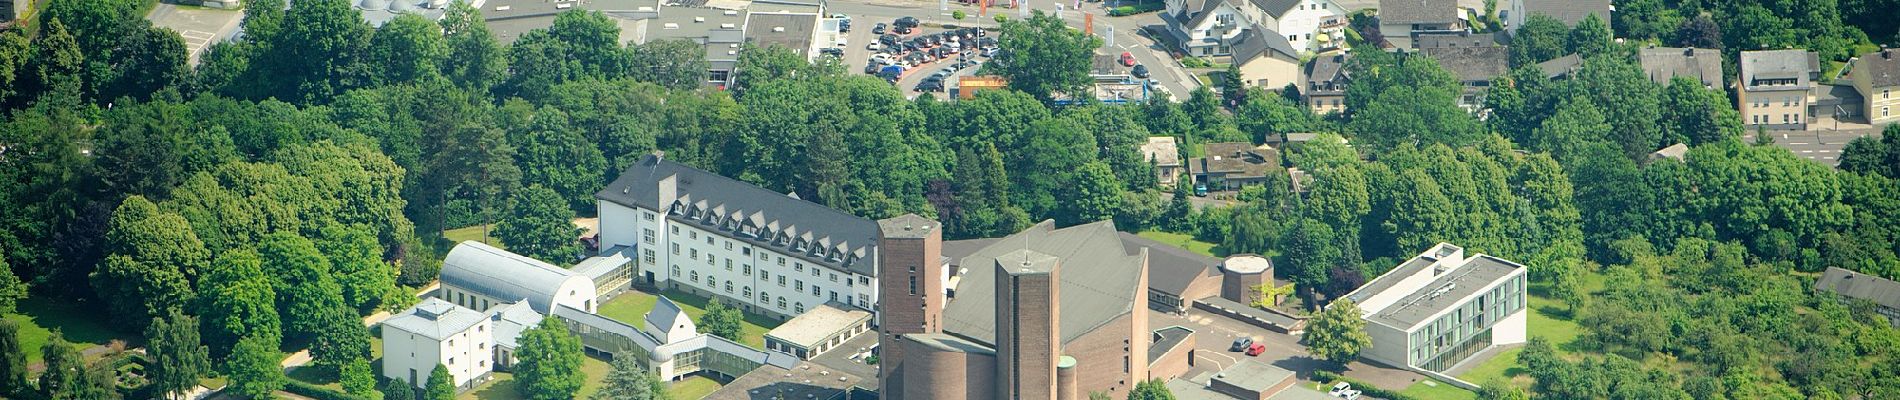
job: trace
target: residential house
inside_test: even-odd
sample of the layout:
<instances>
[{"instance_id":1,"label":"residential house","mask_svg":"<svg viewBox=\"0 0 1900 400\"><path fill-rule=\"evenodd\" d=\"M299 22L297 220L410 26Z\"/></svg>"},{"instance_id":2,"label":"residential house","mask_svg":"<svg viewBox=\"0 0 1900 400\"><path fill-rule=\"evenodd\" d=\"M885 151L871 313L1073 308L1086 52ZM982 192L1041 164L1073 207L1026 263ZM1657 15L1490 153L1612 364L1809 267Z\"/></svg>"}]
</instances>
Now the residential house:
<instances>
[{"instance_id":1,"label":"residential house","mask_svg":"<svg viewBox=\"0 0 1900 400\"><path fill-rule=\"evenodd\" d=\"M1546 78L1553 79L1559 79L1568 77L1569 75L1578 71L1582 67L1583 61L1579 55L1575 54L1571 54L1560 57L1539 63L1536 66L1542 71Z\"/></svg>"},{"instance_id":2,"label":"residential house","mask_svg":"<svg viewBox=\"0 0 1900 400\"><path fill-rule=\"evenodd\" d=\"M644 40L680 39L693 41L705 47L708 70L708 85L718 87L728 86L746 37L745 25L749 14L742 8L715 8L706 6L704 0L696 3L671 3L662 6L660 17L646 24L643 30Z\"/></svg>"},{"instance_id":3,"label":"residential house","mask_svg":"<svg viewBox=\"0 0 1900 400\"><path fill-rule=\"evenodd\" d=\"M1814 285L1816 290L1827 291L1851 299L1868 301L1874 304L1874 312L1885 317L1893 327L1900 327L1900 282L1836 267L1828 267Z\"/></svg>"},{"instance_id":4,"label":"residential house","mask_svg":"<svg viewBox=\"0 0 1900 400\"><path fill-rule=\"evenodd\" d=\"M1724 87L1721 53L1714 49L1661 47L1641 49L1638 54L1639 62L1647 76L1655 83L1661 85L1668 85L1674 77L1682 76L1697 80L1706 88L1715 89Z\"/></svg>"},{"instance_id":5,"label":"residential house","mask_svg":"<svg viewBox=\"0 0 1900 400\"><path fill-rule=\"evenodd\" d=\"M1271 30L1255 25L1253 28L1246 30L1237 38L1233 47L1233 62L1237 64L1241 80L1244 84L1271 89L1296 83L1299 76L1299 57L1289 42Z\"/></svg>"},{"instance_id":6,"label":"residential house","mask_svg":"<svg viewBox=\"0 0 1900 400\"><path fill-rule=\"evenodd\" d=\"M1233 40L1241 35L1250 24L1247 16L1258 12L1243 10L1243 7L1252 7L1250 3L1225 0L1168 0L1162 18L1173 37L1173 41L1180 46L1182 51L1189 56L1207 57L1231 55Z\"/></svg>"},{"instance_id":7,"label":"residential house","mask_svg":"<svg viewBox=\"0 0 1900 400\"><path fill-rule=\"evenodd\" d=\"M1182 165L1175 137L1169 136L1148 137L1147 142L1141 147L1142 156L1154 166L1158 184L1164 188L1173 188L1182 171Z\"/></svg>"},{"instance_id":8,"label":"residential house","mask_svg":"<svg viewBox=\"0 0 1900 400\"><path fill-rule=\"evenodd\" d=\"M486 376L493 371L493 332L491 320L482 313L435 298L428 298L403 313L391 317L382 323L382 338L385 349L399 349L399 351L385 351L382 372L387 379L405 382L416 388L425 387L436 364L447 368L456 388L463 390L471 388L477 378Z\"/></svg>"},{"instance_id":9,"label":"residential house","mask_svg":"<svg viewBox=\"0 0 1900 400\"><path fill-rule=\"evenodd\" d=\"M1226 142L1222 143L1208 143L1203 146L1205 157L1189 159L1189 172L1197 185L1205 185L1208 191L1236 190L1249 185L1257 185L1266 183L1270 174L1281 173L1281 161L1277 150L1267 146L1258 146L1245 142Z\"/></svg>"},{"instance_id":10,"label":"residential house","mask_svg":"<svg viewBox=\"0 0 1900 400\"><path fill-rule=\"evenodd\" d=\"M1463 89L1457 104L1468 111L1479 112L1484 108L1484 97L1493 78L1507 74L1509 70L1509 49L1502 46L1482 46L1480 47L1436 47L1423 49L1421 53L1434 59L1461 82Z\"/></svg>"},{"instance_id":11,"label":"residential house","mask_svg":"<svg viewBox=\"0 0 1900 400\"><path fill-rule=\"evenodd\" d=\"M1442 372L1489 348L1520 343L1527 341L1526 290L1526 268L1514 262L1483 254L1465 257L1461 247L1441 242L1344 296L1354 301L1366 323L1365 332L1373 341L1360 355L1370 361L1409 369Z\"/></svg>"},{"instance_id":12,"label":"residential house","mask_svg":"<svg viewBox=\"0 0 1900 400\"><path fill-rule=\"evenodd\" d=\"M1548 16L1572 27L1590 15L1595 15L1606 25L1611 23L1611 0L1510 0L1507 8L1500 11L1500 18L1505 24L1506 31L1514 35L1530 16L1539 14Z\"/></svg>"},{"instance_id":13,"label":"residential house","mask_svg":"<svg viewBox=\"0 0 1900 400\"><path fill-rule=\"evenodd\" d=\"M1855 89L1859 92L1865 103L1864 109L1870 122L1877 124L1900 122L1900 51L1884 48L1877 51L1861 55L1856 61L1852 72Z\"/></svg>"},{"instance_id":14,"label":"residential house","mask_svg":"<svg viewBox=\"0 0 1900 400\"><path fill-rule=\"evenodd\" d=\"M786 320L818 305L833 302L869 310L878 302L876 222L666 159L658 151L642 158L597 194L601 219L600 246L626 245L640 249L635 282L716 298L745 311Z\"/></svg>"},{"instance_id":15,"label":"residential house","mask_svg":"<svg viewBox=\"0 0 1900 400\"><path fill-rule=\"evenodd\" d=\"M1256 13L1248 16L1254 23L1285 36L1292 48L1301 51L1312 51L1331 46L1338 46L1337 42L1343 42L1343 38L1327 36L1327 32L1337 32L1347 24L1347 10L1329 0L1250 0Z\"/></svg>"},{"instance_id":16,"label":"residential house","mask_svg":"<svg viewBox=\"0 0 1900 400\"><path fill-rule=\"evenodd\" d=\"M1420 35L1425 35L1464 32L1468 30L1468 25L1456 0L1380 0L1378 9L1379 31L1389 45L1396 49L1416 49L1414 39Z\"/></svg>"},{"instance_id":17,"label":"residential house","mask_svg":"<svg viewBox=\"0 0 1900 400\"><path fill-rule=\"evenodd\" d=\"M1767 129L1806 130L1806 118L1808 106L1815 100L1812 90L1819 73L1819 62L1816 54L1807 50L1790 49L1783 50L1743 51L1739 57L1740 72L1738 100L1740 113L1747 129L1763 128Z\"/></svg>"},{"instance_id":18,"label":"residential house","mask_svg":"<svg viewBox=\"0 0 1900 400\"><path fill-rule=\"evenodd\" d=\"M1344 52L1316 57L1306 68L1306 83L1302 95L1309 108L1316 114L1343 113L1346 109L1344 103L1346 86L1350 81L1346 63L1349 55Z\"/></svg>"}]
</instances>

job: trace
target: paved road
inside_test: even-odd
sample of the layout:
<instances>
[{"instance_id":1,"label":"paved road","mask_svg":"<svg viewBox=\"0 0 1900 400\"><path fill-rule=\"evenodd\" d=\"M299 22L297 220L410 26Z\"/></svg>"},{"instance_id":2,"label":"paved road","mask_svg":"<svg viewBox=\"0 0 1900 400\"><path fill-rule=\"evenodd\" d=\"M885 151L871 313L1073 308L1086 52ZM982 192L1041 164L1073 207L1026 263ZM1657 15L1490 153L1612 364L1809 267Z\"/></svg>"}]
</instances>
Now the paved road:
<instances>
[{"instance_id":1,"label":"paved road","mask_svg":"<svg viewBox=\"0 0 1900 400\"><path fill-rule=\"evenodd\" d=\"M236 31L243 16L242 11L212 9L197 7L182 7L169 3L161 2L146 16L155 26L172 29L180 34L186 45L189 65L196 65L204 49L210 45L229 37Z\"/></svg>"},{"instance_id":2,"label":"paved road","mask_svg":"<svg viewBox=\"0 0 1900 400\"><path fill-rule=\"evenodd\" d=\"M1880 132L1880 128L1862 126L1854 128L1839 130L1779 131L1768 132L1775 145L1788 149L1798 156L1832 166L1837 166L1843 149L1847 143L1856 138L1864 136L1877 136ZM1750 143L1754 142L1754 133L1745 134L1744 140Z\"/></svg>"}]
</instances>

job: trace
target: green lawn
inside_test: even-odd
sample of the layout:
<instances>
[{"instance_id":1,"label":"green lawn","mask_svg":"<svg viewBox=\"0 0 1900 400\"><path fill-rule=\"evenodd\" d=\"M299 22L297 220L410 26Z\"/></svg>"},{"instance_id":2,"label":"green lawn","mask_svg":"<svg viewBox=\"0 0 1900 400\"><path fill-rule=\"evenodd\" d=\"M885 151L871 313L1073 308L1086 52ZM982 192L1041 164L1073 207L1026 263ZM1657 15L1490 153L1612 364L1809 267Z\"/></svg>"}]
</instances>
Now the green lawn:
<instances>
[{"instance_id":1,"label":"green lawn","mask_svg":"<svg viewBox=\"0 0 1900 400\"><path fill-rule=\"evenodd\" d=\"M1420 399L1443 400L1477 400L1475 393L1449 384L1428 379L1417 382L1400 393Z\"/></svg>"},{"instance_id":2,"label":"green lawn","mask_svg":"<svg viewBox=\"0 0 1900 400\"><path fill-rule=\"evenodd\" d=\"M670 383L667 390L672 400L695 400L700 399L720 389L723 385L712 379L700 376L691 376L679 381Z\"/></svg>"},{"instance_id":3,"label":"green lawn","mask_svg":"<svg viewBox=\"0 0 1900 400\"><path fill-rule=\"evenodd\" d=\"M511 400L524 398L517 393L516 384L511 373L503 372L496 372L491 375L491 380L457 396L457 400ZM612 368L607 362L591 357L583 357L582 372L585 376L582 387L575 398L586 398L599 391L607 373Z\"/></svg>"},{"instance_id":4,"label":"green lawn","mask_svg":"<svg viewBox=\"0 0 1900 400\"><path fill-rule=\"evenodd\" d=\"M504 248L502 243L494 237L494 233L491 227L489 231L487 241L483 241L483 226L481 225L467 227L452 229L443 232L443 236L452 243L459 243L463 241L481 241L492 246L499 248Z\"/></svg>"},{"instance_id":5,"label":"green lawn","mask_svg":"<svg viewBox=\"0 0 1900 400\"><path fill-rule=\"evenodd\" d=\"M29 364L41 362L43 354L40 350L51 338L53 330L59 330L67 341L74 343L75 349L82 349L96 345L102 345L120 336L97 318L104 317L103 310L82 305L54 302L42 297L30 297L20 301L17 307L19 314L6 314L3 318L19 324L21 345L25 348Z\"/></svg>"},{"instance_id":6,"label":"green lawn","mask_svg":"<svg viewBox=\"0 0 1900 400\"><path fill-rule=\"evenodd\" d=\"M1219 257L1227 253L1216 244L1196 240L1192 235L1151 230L1138 233L1138 236L1185 249L1192 252L1212 257Z\"/></svg>"},{"instance_id":7,"label":"green lawn","mask_svg":"<svg viewBox=\"0 0 1900 400\"><path fill-rule=\"evenodd\" d=\"M598 307L598 314L638 327L644 327L644 316L657 304L657 297L649 293L638 291L629 291ZM761 316L747 313L743 322L740 342L756 348L764 348L764 335L772 328L777 326L782 322ZM705 313L704 308L708 300L700 296L674 290L667 290L662 293L681 306L688 315L696 321Z\"/></svg>"},{"instance_id":8,"label":"green lawn","mask_svg":"<svg viewBox=\"0 0 1900 400\"><path fill-rule=\"evenodd\" d=\"M1528 303L1529 311L1527 325L1529 337L1547 339L1561 351L1568 348L1584 331L1580 325L1568 319L1566 307L1559 301L1537 295L1531 295ZM1460 380L1482 385L1499 378L1506 379L1519 386L1528 387L1531 382L1524 376L1527 372L1517 365L1517 358L1522 349L1516 348L1505 351L1458 376ZM1435 399L1454 391L1469 394L1471 393L1442 383L1437 387L1430 387L1421 382L1406 388L1405 393Z\"/></svg>"}]
</instances>

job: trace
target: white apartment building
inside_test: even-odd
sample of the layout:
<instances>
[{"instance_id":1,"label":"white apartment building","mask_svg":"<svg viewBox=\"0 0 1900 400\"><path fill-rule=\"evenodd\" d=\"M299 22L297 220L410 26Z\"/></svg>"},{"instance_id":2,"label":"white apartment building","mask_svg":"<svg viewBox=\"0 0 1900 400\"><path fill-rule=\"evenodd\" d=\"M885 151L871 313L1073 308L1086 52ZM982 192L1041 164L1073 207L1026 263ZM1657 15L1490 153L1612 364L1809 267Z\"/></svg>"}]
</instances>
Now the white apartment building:
<instances>
[{"instance_id":1,"label":"white apartment building","mask_svg":"<svg viewBox=\"0 0 1900 400\"><path fill-rule=\"evenodd\" d=\"M1295 52L1311 51L1321 47L1318 42L1324 37L1322 26L1343 26L1348 10L1328 0L1168 0L1162 17L1176 41L1188 55L1204 57L1234 55L1240 36L1251 29L1257 34L1284 36ZM1332 37L1323 39L1330 41L1343 39Z\"/></svg>"},{"instance_id":2,"label":"white apartment building","mask_svg":"<svg viewBox=\"0 0 1900 400\"><path fill-rule=\"evenodd\" d=\"M662 153L649 154L597 194L601 227L599 237L602 248L619 245L637 248L635 281L717 298L749 312L787 319L828 301L868 310L877 302L875 258L877 226L873 221L664 159Z\"/></svg>"},{"instance_id":3,"label":"white apartment building","mask_svg":"<svg viewBox=\"0 0 1900 400\"><path fill-rule=\"evenodd\" d=\"M1440 243L1345 296L1357 303L1367 324L1365 329L1373 344L1360 354L1365 358L1392 366L1441 372L1490 347L1527 342L1526 269L1517 263L1482 254L1466 258L1461 247Z\"/></svg>"},{"instance_id":4,"label":"white apartment building","mask_svg":"<svg viewBox=\"0 0 1900 400\"><path fill-rule=\"evenodd\" d=\"M1322 25L1343 25L1346 21L1347 10L1329 0L1253 0L1259 13L1251 16L1259 25L1285 36L1293 48L1302 51L1310 51L1318 48ZM1327 41L1344 41L1343 37L1328 37Z\"/></svg>"},{"instance_id":5,"label":"white apartment building","mask_svg":"<svg viewBox=\"0 0 1900 400\"><path fill-rule=\"evenodd\" d=\"M385 378L407 382L417 388L426 387L434 367L439 364L447 367L457 389L465 390L471 387L475 380L493 371L493 324L488 315L435 298L428 298L418 305L383 322L382 334L384 350L383 373Z\"/></svg>"}]
</instances>

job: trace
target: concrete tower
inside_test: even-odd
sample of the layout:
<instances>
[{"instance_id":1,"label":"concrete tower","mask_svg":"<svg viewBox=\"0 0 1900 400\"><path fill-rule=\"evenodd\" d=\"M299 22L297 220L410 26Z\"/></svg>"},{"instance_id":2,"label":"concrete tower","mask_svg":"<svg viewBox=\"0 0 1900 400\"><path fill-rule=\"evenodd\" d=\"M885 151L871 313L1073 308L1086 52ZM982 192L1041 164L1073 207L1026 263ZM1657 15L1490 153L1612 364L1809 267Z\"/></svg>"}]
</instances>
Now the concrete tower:
<instances>
[{"instance_id":1,"label":"concrete tower","mask_svg":"<svg viewBox=\"0 0 1900 400\"><path fill-rule=\"evenodd\" d=\"M880 393L902 393L903 346L896 346L898 335L941 332L941 314L945 303L942 284L942 229L939 223L914 214L904 215L879 221L878 254L878 288L881 300L877 305L879 340L879 367Z\"/></svg>"},{"instance_id":2,"label":"concrete tower","mask_svg":"<svg viewBox=\"0 0 1900 400\"><path fill-rule=\"evenodd\" d=\"M1057 370L1061 353L1059 318L1060 261L1052 256L1024 249L1005 254L996 258L995 293L997 399L1006 400L1032 399L1037 400L1055 399L1058 394Z\"/></svg>"}]
</instances>

